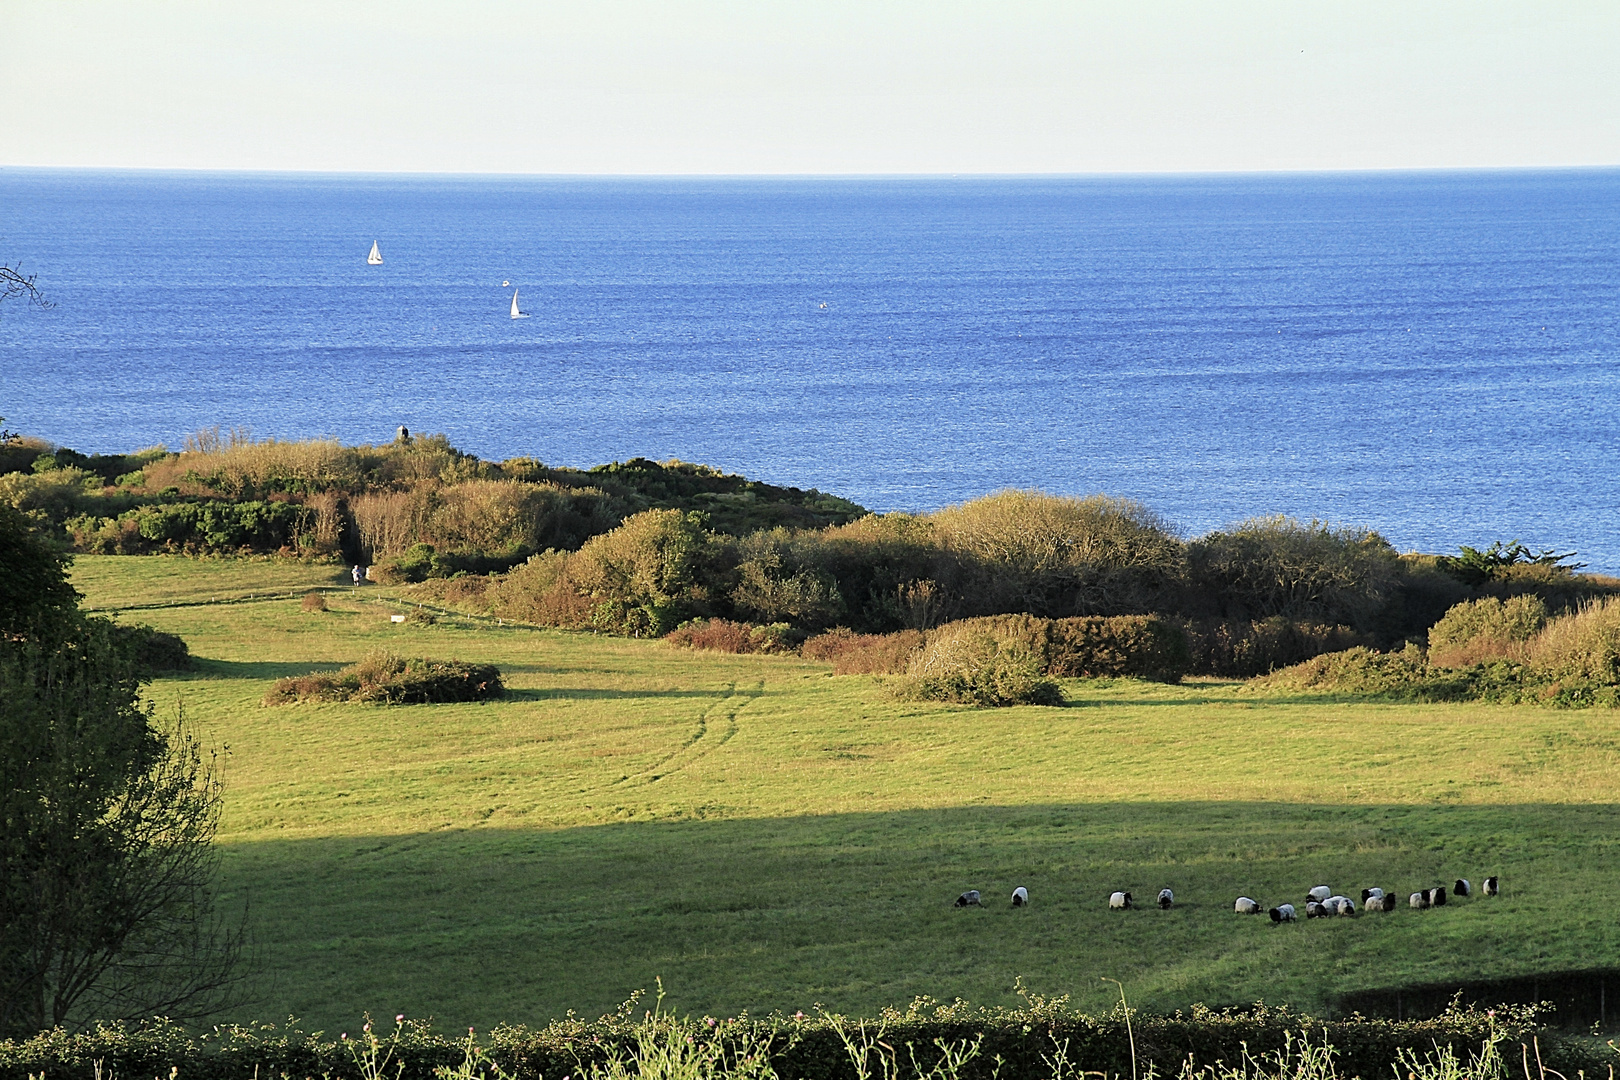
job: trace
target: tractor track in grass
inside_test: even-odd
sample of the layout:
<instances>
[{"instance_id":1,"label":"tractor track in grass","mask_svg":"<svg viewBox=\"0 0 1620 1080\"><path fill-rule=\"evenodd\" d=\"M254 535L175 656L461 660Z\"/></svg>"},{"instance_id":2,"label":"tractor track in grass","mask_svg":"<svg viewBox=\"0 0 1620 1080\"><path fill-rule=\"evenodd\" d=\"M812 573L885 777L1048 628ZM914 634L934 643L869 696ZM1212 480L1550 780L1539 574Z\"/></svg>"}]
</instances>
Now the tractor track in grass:
<instances>
[{"instance_id":1,"label":"tractor track in grass","mask_svg":"<svg viewBox=\"0 0 1620 1080\"><path fill-rule=\"evenodd\" d=\"M650 785L677 773L723 746L740 730L738 715L763 694L763 680L750 687L739 690L736 683L728 683L718 698L705 707L699 715L696 728L680 746L649 766L613 782L610 786L619 790Z\"/></svg>"}]
</instances>

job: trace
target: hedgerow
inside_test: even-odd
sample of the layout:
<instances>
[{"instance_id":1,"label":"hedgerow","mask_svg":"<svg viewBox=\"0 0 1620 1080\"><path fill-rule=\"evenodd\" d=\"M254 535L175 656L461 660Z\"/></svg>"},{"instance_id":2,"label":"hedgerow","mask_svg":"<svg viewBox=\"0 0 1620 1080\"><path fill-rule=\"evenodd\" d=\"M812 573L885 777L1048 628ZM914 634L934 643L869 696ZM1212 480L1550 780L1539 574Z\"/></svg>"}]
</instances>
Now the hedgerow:
<instances>
[{"instance_id":1,"label":"hedgerow","mask_svg":"<svg viewBox=\"0 0 1620 1080\"><path fill-rule=\"evenodd\" d=\"M1260 1005L1248 1009L1152 1015L1118 1009L1103 1017L1070 1012L1064 1002L1030 998L1022 1009L986 1009L919 999L908 1008L861 1019L828 1014L679 1018L657 1010L635 1015L634 1004L592 1022L569 1018L538 1029L502 1025L475 1042L439 1034L429 1024L402 1018L385 1034L357 1027L336 1037L269 1025L228 1025L196 1036L171 1023L98 1025L76 1035L58 1029L27 1040L0 1042L0 1079L174 1076L177 1080L374 1079L379 1075L405 1080L501 1073L512 1080L664 1074L653 1066L661 1055L707 1066L682 1075L775 1077L779 1080L861 1080L861 1071L898 1080L1058 1080L1085 1072L1100 1078L1189 1075L1206 1066L1234 1067L1312 1048L1318 1052L1316 1078L1386 1078L1397 1063L1420 1067L1449 1055L1466 1064L1490 1046L1517 1063L1521 1044L1530 1061L1568 1077L1601 1075L1615 1057L1611 1049L1546 1030L1533 1008L1453 1009L1434 1019L1400 1021L1359 1017L1324 1019Z\"/></svg>"}]
</instances>

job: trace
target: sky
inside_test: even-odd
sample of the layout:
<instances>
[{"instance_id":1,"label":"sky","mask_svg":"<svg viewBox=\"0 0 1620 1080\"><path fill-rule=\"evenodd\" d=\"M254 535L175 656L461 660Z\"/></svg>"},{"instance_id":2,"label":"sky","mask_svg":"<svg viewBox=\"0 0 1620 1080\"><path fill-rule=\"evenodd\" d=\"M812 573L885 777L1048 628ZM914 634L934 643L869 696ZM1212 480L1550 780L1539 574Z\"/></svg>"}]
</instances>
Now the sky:
<instances>
[{"instance_id":1,"label":"sky","mask_svg":"<svg viewBox=\"0 0 1620 1080\"><path fill-rule=\"evenodd\" d=\"M0 0L0 64L7 102L0 112L0 166L572 174L1076 173L1620 165L1620 0L1204 0L579 0L552 2L361 0Z\"/></svg>"}]
</instances>

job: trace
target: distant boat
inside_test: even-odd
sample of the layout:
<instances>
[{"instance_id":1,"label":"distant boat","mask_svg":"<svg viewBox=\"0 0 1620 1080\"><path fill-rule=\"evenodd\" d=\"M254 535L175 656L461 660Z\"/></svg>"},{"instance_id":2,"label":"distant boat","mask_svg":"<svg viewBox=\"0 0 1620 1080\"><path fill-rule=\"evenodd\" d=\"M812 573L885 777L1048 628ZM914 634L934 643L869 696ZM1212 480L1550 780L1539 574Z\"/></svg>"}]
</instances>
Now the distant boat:
<instances>
[{"instance_id":1,"label":"distant boat","mask_svg":"<svg viewBox=\"0 0 1620 1080\"><path fill-rule=\"evenodd\" d=\"M367 259L368 264L375 265L381 265L383 261L379 248L378 243L375 239Z\"/></svg>"},{"instance_id":2,"label":"distant boat","mask_svg":"<svg viewBox=\"0 0 1620 1080\"><path fill-rule=\"evenodd\" d=\"M518 293L515 288L512 299L510 313L511 319L527 318L529 315L520 311L518 300Z\"/></svg>"}]
</instances>

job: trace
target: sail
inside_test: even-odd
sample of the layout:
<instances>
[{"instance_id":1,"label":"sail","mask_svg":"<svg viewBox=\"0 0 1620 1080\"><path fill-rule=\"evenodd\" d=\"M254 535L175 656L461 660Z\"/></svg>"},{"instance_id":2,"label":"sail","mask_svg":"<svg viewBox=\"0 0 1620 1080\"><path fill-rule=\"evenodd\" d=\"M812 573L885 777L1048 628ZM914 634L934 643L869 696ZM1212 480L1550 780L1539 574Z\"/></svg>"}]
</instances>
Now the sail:
<instances>
[{"instance_id":1,"label":"sail","mask_svg":"<svg viewBox=\"0 0 1620 1080\"><path fill-rule=\"evenodd\" d=\"M528 315L520 311L518 300L518 291L514 289L510 313L512 319L526 318Z\"/></svg>"},{"instance_id":2,"label":"sail","mask_svg":"<svg viewBox=\"0 0 1620 1080\"><path fill-rule=\"evenodd\" d=\"M377 265L381 264L383 260L380 254L378 243L375 239L373 245L367 259L368 264Z\"/></svg>"}]
</instances>

